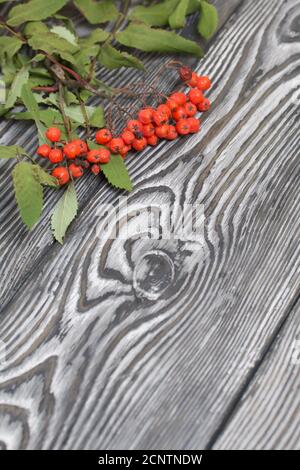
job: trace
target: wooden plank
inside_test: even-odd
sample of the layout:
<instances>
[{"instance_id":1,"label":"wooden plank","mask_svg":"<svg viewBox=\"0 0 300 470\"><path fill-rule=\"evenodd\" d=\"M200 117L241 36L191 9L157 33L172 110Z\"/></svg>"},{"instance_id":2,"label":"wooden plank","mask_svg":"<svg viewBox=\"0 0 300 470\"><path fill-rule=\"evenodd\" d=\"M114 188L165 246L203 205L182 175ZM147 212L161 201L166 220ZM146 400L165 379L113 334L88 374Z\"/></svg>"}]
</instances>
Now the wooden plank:
<instances>
[{"instance_id":1,"label":"wooden plank","mask_svg":"<svg viewBox=\"0 0 300 470\"><path fill-rule=\"evenodd\" d=\"M252 383L243 395L235 412L223 433L218 438L213 448L217 449L296 450L300 450L300 433L299 424L300 402L299 390L300 386L300 376L299 372L300 362L300 310L299 305L292 311L284 327L278 336L276 341L266 360L258 370ZM248 351L250 362L255 354L255 351Z\"/></svg>"},{"instance_id":2,"label":"wooden plank","mask_svg":"<svg viewBox=\"0 0 300 470\"><path fill-rule=\"evenodd\" d=\"M47 260L42 259L29 280L2 312L0 323L1 338L6 348L6 362L0 373L1 428L0 439L7 448L124 448L195 449L205 447L221 424L228 410L267 348L298 294L300 249L298 241L300 202L298 187L299 147L297 92L300 61L300 48L293 32L294 19L300 13L298 1L262 1L259 5L247 0L233 23L220 34L199 69L211 75L217 85L210 96L216 105L203 124L203 132L176 145L166 144L131 163L132 173L137 188L128 198L132 236L125 240L110 240L103 235L102 224L109 219L99 204L117 201L116 194L104 189L89 202L74 225L63 250L54 245ZM206 210L205 241L203 248L185 241L135 239L138 224L145 225L144 209L150 204L169 203L175 215L184 202L203 202ZM247 362L247 352L252 349L258 352L252 365ZM119 216L121 220L125 214L122 209ZM236 364L245 364L238 371Z\"/></svg>"},{"instance_id":3,"label":"wooden plank","mask_svg":"<svg viewBox=\"0 0 300 470\"><path fill-rule=\"evenodd\" d=\"M0 265L0 305L2 309L16 293L24 281L32 271L35 265L43 256L47 256L53 244L53 240L49 228L49 216L60 194L49 190L46 196L44 213L41 221L32 232L28 232L20 220L12 189L11 174L12 162L0 162L0 220L2 228L0 236L0 251L2 258ZM101 69L99 77L112 86L119 87L126 86L143 79L150 85L158 81L158 88L163 92L167 92L179 86L178 75L169 71L160 77L156 73L166 59L165 56L140 54L148 69L147 77L133 69L107 71L109 70ZM28 124L15 124L3 120L0 124L0 144L18 144L23 145L34 154L37 144L35 127ZM104 194L110 193L113 198L116 191L109 189L105 183L97 178L90 176L89 180L77 181L77 188L80 208L83 209L97 193ZM220 29L242 0L231 0L225 3L220 0L216 0L215 3L220 13ZM196 24L195 17L190 19L184 33L187 37L198 38L195 30ZM128 159L130 171L134 169L136 165L134 155ZM185 57L184 60L192 66L197 65L198 59ZM134 106L140 103L136 101L129 105ZM74 18L78 24L78 14ZM130 103L124 101L125 105Z\"/></svg>"}]
</instances>

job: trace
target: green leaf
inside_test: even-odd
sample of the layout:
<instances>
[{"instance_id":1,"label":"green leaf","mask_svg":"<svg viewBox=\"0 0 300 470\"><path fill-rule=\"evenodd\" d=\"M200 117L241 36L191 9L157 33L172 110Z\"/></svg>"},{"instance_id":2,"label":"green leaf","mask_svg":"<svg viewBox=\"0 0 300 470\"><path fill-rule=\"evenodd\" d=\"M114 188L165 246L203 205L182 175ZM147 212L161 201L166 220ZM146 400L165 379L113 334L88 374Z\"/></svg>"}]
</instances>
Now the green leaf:
<instances>
[{"instance_id":1,"label":"green leaf","mask_svg":"<svg viewBox=\"0 0 300 470\"><path fill-rule=\"evenodd\" d=\"M10 10L7 23L11 26L18 26L23 23L30 21L36 21L45 19L51 16L62 8L66 4L68 0L53 0L49 1L41 0L31 0L25 4L21 4L14 7Z\"/></svg>"},{"instance_id":2,"label":"green leaf","mask_svg":"<svg viewBox=\"0 0 300 470\"><path fill-rule=\"evenodd\" d=\"M139 24L131 23L125 30L116 34L117 41L126 46L136 48L146 52L161 52L182 53L191 54L199 57L203 56L202 48L196 43L190 40L186 39L175 33L159 29L155 29L143 24Z\"/></svg>"},{"instance_id":3,"label":"green leaf","mask_svg":"<svg viewBox=\"0 0 300 470\"><path fill-rule=\"evenodd\" d=\"M114 20L118 17L118 11L112 0L104 0L100 2L97 2L93 0L74 0L74 4L86 19L92 24L96 24L103 23Z\"/></svg>"},{"instance_id":4,"label":"green leaf","mask_svg":"<svg viewBox=\"0 0 300 470\"><path fill-rule=\"evenodd\" d=\"M180 0L177 6L169 18L169 24L172 29L182 28L185 24L188 6L189 4L189 0Z\"/></svg>"},{"instance_id":5,"label":"green leaf","mask_svg":"<svg viewBox=\"0 0 300 470\"><path fill-rule=\"evenodd\" d=\"M30 113L32 117L35 122L39 132L40 138L40 142L42 143L46 142L46 139L44 135L46 129L45 128L42 124L40 120L39 110L38 105L32 92L28 84L24 84L22 88L21 95L22 100L25 106Z\"/></svg>"},{"instance_id":6,"label":"green leaf","mask_svg":"<svg viewBox=\"0 0 300 470\"><path fill-rule=\"evenodd\" d=\"M102 107L100 106L98 106L89 119L90 124L92 127L101 128L105 126L105 120L104 111Z\"/></svg>"},{"instance_id":7,"label":"green leaf","mask_svg":"<svg viewBox=\"0 0 300 470\"><path fill-rule=\"evenodd\" d=\"M51 32L42 32L37 35L32 36L28 41L28 43L33 49L38 50L42 50L47 52L51 54L57 54L61 56L65 60L71 63L75 63L75 58L71 55L79 50L79 46L77 45L75 46L71 44L66 40L60 37L56 34Z\"/></svg>"},{"instance_id":8,"label":"green leaf","mask_svg":"<svg viewBox=\"0 0 300 470\"><path fill-rule=\"evenodd\" d=\"M70 224L76 216L78 209L78 204L77 200L76 191L73 183L70 183L65 191L63 195L56 205L53 213L51 219L51 227L55 238L59 243L63 244L63 240L66 232Z\"/></svg>"},{"instance_id":9,"label":"green leaf","mask_svg":"<svg viewBox=\"0 0 300 470\"><path fill-rule=\"evenodd\" d=\"M63 26L55 26L51 28L51 32L56 34L56 35L69 42L69 43L77 48L78 48L78 45L77 40L75 36L70 30Z\"/></svg>"},{"instance_id":10,"label":"green leaf","mask_svg":"<svg viewBox=\"0 0 300 470\"><path fill-rule=\"evenodd\" d=\"M8 58L11 59L19 50L22 47L23 43L21 40L16 37L1 36L0 39L0 58L4 58L6 54Z\"/></svg>"},{"instance_id":11,"label":"green leaf","mask_svg":"<svg viewBox=\"0 0 300 470\"><path fill-rule=\"evenodd\" d=\"M36 176L39 182L43 185L53 187L57 187L60 185L59 184L56 178L55 178L46 172L42 167L38 165L34 165L34 169L36 173Z\"/></svg>"},{"instance_id":12,"label":"green leaf","mask_svg":"<svg viewBox=\"0 0 300 470\"><path fill-rule=\"evenodd\" d=\"M101 165L102 171L110 184L117 188L124 189L128 191L132 191L132 184L126 167L123 158L119 155L112 155L109 163Z\"/></svg>"},{"instance_id":13,"label":"green leaf","mask_svg":"<svg viewBox=\"0 0 300 470\"><path fill-rule=\"evenodd\" d=\"M200 0L200 18L198 24L198 32L207 40L211 38L214 34L217 29L218 23L218 13L215 7L204 0Z\"/></svg>"},{"instance_id":14,"label":"green leaf","mask_svg":"<svg viewBox=\"0 0 300 470\"><path fill-rule=\"evenodd\" d=\"M109 69L113 69L123 67L131 67L140 69L144 70L144 66L142 62L135 57L131 55L126 52L121 52L119 51L109 44L105 44L101 49L99 57L99 62L105 67Z\"/></svg>"},{"instance_id":15,"label":"green leaf","mask_svg":"<svg viewBox=\"0 0 300 470\"><path fill-rule=\"evenodd\" d=\"M27 83L29 78L29 73L28 68L29 67L25 66L17 73L14 79L8 94L7 97L6 104L6 108L12 108L15 104L16 100L21 96L21 92L23 85Z\"/></svg>"},{"instance_id":16,"label":"green leaf","mask_svg":"<svg viewBox=\"0 0 300 470\"><path fill-rule=\"evenodd\" d=\"M97 43L99 43L103 42L107 40L109 36L109 32L106 31L100 28L96 28L96 29L92 31L89 35L89 36L81 38L79 41L80 46L83 47L89 47Z\"/></svg>"},{"instance_id":17,"label":"green leaf","mask_svg":"<svg viewBox=\"0 0 300 470\"><path fill-rule=\"evenodd\" d=\"M13 180L16 198L22 220L26 224L29 229L31 229L39 219L41 215L43 206L43 192L42 187L36 176L35 166L27 162L20 162L13 168Z\"/></svg>"},{"instance_id":18,"label":"green leaf","mask_svg":"<svg viewBox=\"0 0 300 470\"><path fill-rule=\"evenodd\" d=\"M23 155L27 155L27 152L22 147L18 146L0 146L0 158L6 159L15 158L19 155L19 156Z\"/></svg>"},{"instance_id":19,"label":"green leaf","mask_svg":"<svg viewBox=\"0 0 300 470\"><path fill-rule=\"evenodd\" d=\"M40 33L49 32L49 30L46 24L40 21L34 21L26 24L24 29L23 34L27 37L35 35L37 35Z\"/></svg>"},{"instance_id":20,"label":"green leaf","mask_svg":"<svg viewBox=\"0 0 300 470\"><path fill-rule=\"evenodd\" d=\"M90 106L84 106L91 125L95 127L104 127L105 123L104 114L103 108L100 106L96 107ZM85 123L85 119L80 105L76 105L74 106L70 106L65 108L66 115L74 121L82 125L86 124Z\"/></svg>"},{"instance_id":21,"label":"green leaf","mask_svg":"<svg viewBox=\"0 0 300 470\"><path fill-rule=\"evenodd\" d=\"M178 4L179 0L166 0L168 1L161 2L155 5L147 7L145 6L138 6L133 9L129 19L137 20L152 26L164 26L168 24L169 17L176 8L177 4Z\"/></svg>"}]
</instances>

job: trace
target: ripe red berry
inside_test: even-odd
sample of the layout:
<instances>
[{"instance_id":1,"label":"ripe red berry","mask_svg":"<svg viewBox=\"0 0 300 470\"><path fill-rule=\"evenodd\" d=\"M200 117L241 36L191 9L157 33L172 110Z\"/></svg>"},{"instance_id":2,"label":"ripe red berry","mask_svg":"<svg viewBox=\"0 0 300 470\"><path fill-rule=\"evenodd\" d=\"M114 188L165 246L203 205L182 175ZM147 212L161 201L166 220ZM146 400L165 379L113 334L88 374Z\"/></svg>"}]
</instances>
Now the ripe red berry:
<instances>
[{"instance_id":1,"label":"ripe red berry","mask_svg":"<svg viewBox=\"0 0 300 470\"><path fill-rule=\"evenodd\" d=\"M143 123L144 124L148 124L152 121L153 109L151 108L146 108L139 111L138 116L139 121Z\"/></svg>"},{"instance_id":2,"label":"ripe red berry","mask_svg":"<svg viewBox=\"0 0 300 470\"><path fill-rule=\"evenodd\" d=\"M150 137L155 134L155 128L153 124L151 123L150 123L143 126L143 136L147 138Z\"/></svg>"},{"instance_id":3,"label":"ripe red berry","mask_svg":"<svg viewBox=\"0 0 300 470\"><path fill-rule=\"evenodd\" d=\"M146 148L147 144L147 139L144 137L139 138L135 139L132 145L133 148L137 151L141 151Z\"/></svg>"},{"instance_id":4,"label":"ripe red berry","mask_svg":"<svg viewBox=\"0 0 300 470\"><path fill-rule=\"evenodd\" d=\"M80 155L81 153L81 147L75 142L70 142L64 146L63 150L65 155L66 155L67 159L74 159Z\"/></svg>"},{"instance_id":5,"label":"ripe red berry","mask_svg":"<svg viewBox=\"0 0 300 470\"><path fill-rule=\"evenodd\" d=\"M112 139L109 144L109 147L112 152L116 154L121 152L122 150L125 145L123 139L119 137Z\"/></svg>"},{"instance_id":6,"label":"ripe red berry","mask_svg":"<svg viewBox=\"0 0 300 470\"><path fill-rule=\"evenodd\" d=\"M44 158L46 158L48 157L51 150L51 147L49 145L45 144L44 144L39 147L38 146L37 153L38 155Z\"/></svg>"},{"instance_id":7,"label":"ripe red berry","mask_svg":"<svg viewBox=\"0 0 300 470\"><path fill-rule=\"evenodd\" d=\"M109 129L108 129L105 128L98 131L97 132L95 138L96 142L103 145L107 144L111 141L112 137L112 135Z\"/></svg>"},{"instance_id":8,"label":"ripe red berry","mask_svg":"<svg viewBox=\"0 0 300 470\"><path fill-rule=\"evenodd\" d=\"M192 76L188 84L189 86L193 88L197 86L198 76L194 71L192 74Z\"/></svg>"},{"instance_id":9,"label":"ripe red berry","mask_svg":"<svg viewBox=\"0 0 300 470\"><path fill-rule=\"evenodd\" d=\"M168 98L166 102L166 106L168 106L171 112L175 111L176 110L178 106L177 102L170 98Z\"/></svg>"},{"instance_id":10,"label":"ripe red berry","mask_svg":"<svg viewBox=\"0 0 300 470\"><path fill-rule=\"evenodd\" d=\"M127 129L125 129L121 135L121 137L126 145L131 145L134 140L135 140L135 136L134 133Z\"/></svg>"},{"instance_id":11,"label":"ripe red berry","mask_svg":"<svg viewBox=\"0 0 300 470\"><path fill-rule=\"evenodd\" d=\"M142 133L143 127L142 123L140 121L136 120L130 120L129 122L128 120L127 127L128 129L135 134L138 133Z\"/></svg>"},{"instance_id":12,"label":"ripe red berry","mask_svg":"<svg viewBox=\"0 0 300 470\"><path fill-rule=\"evenodd\" d=\"M188 102L184 105L184 109L186 113L186 114L188 117L192 117L196 115L197 111L197 109L196 105L190 102Z\"/></svg>"},{"instance_id":13,"label":"ripe red berry","mask_svg":"<svg viewBox=\"0 0 300 470\"><path fill-rule=\"evenodd\" d=\"M124 159L128 153L132 148L132 146L130 145L125 145L121 151L120 150L120 154Z\"/></svg>"},{"instance_id":14,"label":"ripe red berry","mask_svg":"<svg viewBox=\"0 0 300 470\"><path fill-rule=\"evenodd\" d=\"M187 121L190 127L190 133L197 133L200 129L200 120L194 117L191 117L187 119Z\"/></svg>"},{"instance_id":15,"label":"ripe red berry","mask_svg":"<svg viewBox=\"0 0 300 470\"><path fill-rule=\"evenodd\" d=\"M176 126L170 125L169 128L167 136L166 135L167 140L175 140L178 136L178 134L175 127Z\"/></svg>"},{"instance_id":16,"label":"ripe red berry","mask_svg":"<svg viewBox=\"0 0 300 470\"><path fill-rule=\"evenodd\" d=\"M56 178L61 186L69 182L70 178L69 172L68 172L67 168L60 166L61 167L57 167L51 172L52 176Z\"/></svg>"},{"instance_id":17,"label":"ripe red berry","mask_svg":"<svg viewBox=\"0 0 300 470\"><path fill-rule=\"evenodd\" d=\"M192 103L197 105L197 104L201 103L204 99L203 92L196 88L192 88L189 93L189 98Z\"/></svg>"},{"instance_id":18,"label":"ripe red berry","mask_svg":"<svg viewBox=\"0 0 300 470\"><path fill-rule=\"evenodd\" d=\"M84 171L82 167L77 165L73 163L71 163L69 167L69 170L73 178L79 178L83 175Z\"/></svg>"},{"instance_id":19,"label":"ripe red berry","mask_svg":"<svg viewBox=\"0 0 300 470\"><path fill-rule=\"evenodd\" d=\"M158 106L157 111L158 112L166 116L167 119L170 119L171 117L171 110L169 106L165 104L162 104Z\"/></svg>"},{"instance_id":20,"label":"ripe red berry","mask_svg":"<svg viewBox=\"0 0 300 470\"><path fill-rule=\"evenodd\" d=\"M189 81L192 77L192 70L188 67L181 67L179 70L179 74L182 81L186 82Z\"/></svg>"},{"instance_id":21,"label":"ripe red berry","mask_svg":"<svg viewBox=\"0 0 300 470\"><path fill-rule=\"evenodd\" d=\"M47 129L46 134L47 139L51 141L52 142L57 142L60 140L61 136L61 132L58 128L54 127Z\"/></svg>"},{"instance_id":22,"label":"ripe red berry","mask_svg":"<svg viewBox=\"0 0 300 470\"><path fill-rule=\"evenodd\" d=\"M58 163L62 161L63 161L63 154L61 150L59 149L52 149L49 154L49 159L51 162L52 163Z\"/></svg>"},{"instance_id":23,"label":"ripe red berry","mask_svg":"<svg viewBox=\"0 0 300 470\"><path fill-rule=\"evenodd\" d=\"M199 103L197 107L200 112L204 112L209 110L211 106L211 103L209 99L208 98L204 98L202 102Z\"/></svg>"},{"instance_id":24,"label":"ripe red berry","mask_svg":"<svg viewBox=\"0 0 300 470\"><path fill-rule=\"evenodd\" d=\"M96 175L98 175L100 173L101 169L99 165L95 164L94 163L91 167L91 172Z\"/></svg>"},{"instance_id":25,"label":"ripe red berry","mask_svg":"<svg viewBox=\"0 0 300 470\"><path fill-rule=\"evenodd\" d=\"M168 124L164 124L162 125L157 127L155 132L156 132L157 137L162 138L162 139L166 138L169 130L169 126Z\"/></svg>"},{"instance_id":26,"label":"ripe red berry","mask_svg":"<svg viewBox=\"0 0 300 470\"><path fill-rule=\"evenodd\" d=\"M185 135L189 134L190 130L190 126L187 120L188 119L183 119L179 121L178 121L176 125L176 131L181 135Z\"/></svg>"},{"instance_id":27,"label":"ripe red berry","mask_svg":"<svg viewBox=\"0 0 300 470\"><path fill-rule=\"evenodd\" d=\"M175 92L177 93L173 93L170 97L170 101L171 100L176 102L178 106L182 106L186 103L187 99L186 95L184 93L180 92Z\"/></svg>"},{"instance_id":28,"label":"ripe red berry","mask_svg":"<svg viewBox=\"0 0 300 470\"><path fill-rule=\"evenodd\" d=\"M169 118L166 114L158 111L155 111L153 114L153 119L154 123L158 126L160 126L167 123Z\"/></svg>"},{"instance_id":29,"label":"ripe red berry","mask_svg":"<svg viewBox=\"0 0 300 470\"><path fill-rule=\"evenodd\" d=\"M87 154L88 150L87 144L83 140L77 139L79 140L74 140L72 143L77 145L79 147L80 151L80 155L84 155Z\"/></svg>"},{"instance_id":30,"label":"ripe red berry","mask_svg":"<svg viewBox=\"0 0 300 470\"><path fill-rule=\"evenodd\" d=\"M205 91L211 88L211 80L206 76L199 76L197 80L197 86L199 90L204 91Z\"/></svg>"},{"instance_id":31,"label":"ripe red berry","mask_svg":"<svg viewBox=\"0 0 300 470\"><path fill-rule=\"evenodd\" d=\"M156 136L155 134L147 138L147 141L148 145L152 146L156 146L158 142L159 138L158 140L157 134Z\"/></svg>"},{"instance_id":32,"label":"ripe red berry","mask_svg":"<svg viewBox=\"0 0 300 470\"><path fill-rule=\"evenodd\" d=\"M99 164L100 163L108 163L110 159L110 154L109 150L104 148L99 148L101 149L94 149L89 151L87 155L87 158L88 162L93 163Z\"/></svg>"},{"instance_id":33,"label":"ripe red berry","mask_svg":"<svg viewBox=\"0 0 300 470\"><path fill-rule=\"evenodd\" d=\"M187 114L184 108L185 107L178 107L174 112L173 110L172 116L175 121L179 121L181 119L185 119L187 116Z\"/></svg>"}]
</instances>

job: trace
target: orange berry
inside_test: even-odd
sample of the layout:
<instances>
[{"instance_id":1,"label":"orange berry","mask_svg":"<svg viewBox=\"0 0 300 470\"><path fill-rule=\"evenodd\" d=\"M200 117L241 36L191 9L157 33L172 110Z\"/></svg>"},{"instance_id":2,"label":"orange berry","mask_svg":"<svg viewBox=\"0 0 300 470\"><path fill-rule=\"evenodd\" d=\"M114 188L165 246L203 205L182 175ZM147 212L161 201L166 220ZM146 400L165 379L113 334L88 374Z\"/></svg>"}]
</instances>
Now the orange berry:
<instances>
[{"instance_id":1,"label":"orange berry","mask_svg":"<svg viewBox=\"0 0 300 470\"><path fill-rule=\"evenodd\" d=\"M80 149L80 155L84 155L87 154L88 150L87 143L85 141L78 139L76 140L75 140L71 143L78 145L78 146Z\"/></svg>"},{"instance_id":2,"label":"orange berry","mask_svg":"<svg viewBox=\"0 0 300 470\"><path fill-rule=\"evenodd\" d=\"M187 120L188 119L183 119L179 121L178 121L176 125L176 131L181 135L185 135L189 134L190 130L190 126Z\"/></svg>"},{"instance_id":3,"label":"orange berry","mask_svg":"<svg viewBox=\"0 0 300 470\"><path fill-rule=\"evenodd\" d=\"M144 137L139 138L135 139L132 145L133 148L137 151L142 151L145 147L146 149L147 143L147 139Z\"/></svg>"},{"instance_id":4,"label":"orange berry","mask_svg":"<svg viewBox=\"0 0 300 470\"><path fill-rule=\"evenodd\" d=\"M162 125L157 127L155 132L156 132L157 137L162 138L162 139L166 138L169 130L169 126L168 124L164 124Z\"/></svg>"},{"instance_id":5,"label":"orange berry","mask_svg":"<svg viewBox=\"0 0 300 470\"><path fill-rule=\"evenodd\" d=\"M68 172L67 168L60 166L61 167L57 167L51 172L52 176L56 178L61 186L69 182L70 178L69 172Z\"/></svg>"},{"instance_id":6,"label":"orange berry","mask_svg":"<svg viewBox=\"0 0 300 470\"><path fill-rule=\"evenodd\" d=\"M166 140L176 140L174 139L178 138L178 134L175 127L176 126L170 125L169 128L166 138L168 139Z\"/></svg>"},{"instance_id":7,"label":"orange berry","mask_svg":"<svg viewBox=\"0 0 300 470\"><path fill-rule=\"evenodd\" d=\"M194 117L191 117L187 119L187 121L190 127L190 133L197 133L200 129L200 120Z\"/></svg>"},{"instance_id":8,"label":"orange berry","mask_svg":"<svg viewBox=\"0 0 300 470\"><path fill-rule=\"evenodd\" d=\"M59 162L63 161L63 154L61 150L59 149L52 149L49 154L49 159L51 162L52 163L61 163Z\"/></svg>"},{"instance_id":9,"label":"orange berry","mask_svg":"<svg viewBox=\"0 0 300 470\"><path fill-rule=\"evenodd\" d=\"M191 102L196 105L200 103L204 100L204 97L202 91L201 91L197 88L192 88L189 93L188 95Z\"/></svg>"},{"instance_id":10,"label":"orange berry","mask_svg":"<svg viewBox=\"0 0 300 470\"><path fill-rule=\"evenodd\" d=\"M209 90L211 87L211 80L206 76L199 76L197 80L197 86L199 90L204 91Z\"/></svg>"},{"instance_id":11,"label":"orange berry","mask_svg":"<svg viewBox=\"0 0 300 470\"><path fill-rule=\"evenodd\" d=\"M143 124L148 124L152 121L153 109L151 108L146 108L141 110L140 110L138 114L138 120Z\"/></svg>"},{"instance_id":12,"label":"orange berry","mask_svg":"<svg viewBox=\"0 0 300 470\"><path fill-rule=\"evenodd\" d=\"M150 123L143 126L143 133L142 131L143 136L147 138L150 137L155 134L155 128L153 124L151 123Z\"/></svg>"},{"instance_id":13,"label":"orange berry","mask_svg":"<svg viewBox=\"0 0 300 470\"><path fill-rule=\"evenodd\" d=\"M61 136L61 132L58 128L54 127L50 128L48 128L45 135L46 135L47 139L51 141L52 142L57 142L60 140Z\"/></svg>"},{"instance_id":14,"label":"orange berry","mask_svg":"<svg viewBox=\"0 0 300 470\"><path fill-rule=\"evenodd\" d=\"M104 128L104 129L99 130L96 134L95 138L97 143L100 144L104 145L109 143L111 141L112 137L112 135L109 129Z\"/></svg>"},{"instance_id":15,"label":"orange berry","mask_svg":"<svg viewBox=\"0 0 300 470\"><path fill-rule=\"evenodd\" d=\"M186 113L186 114L188 117L192 117L196 115L197 111L197 109L196 105L190 102L188 102L184 105L184 109Z\"/></svg>"},{"instance_id":16,"label":"orange berry","mask_svg":"<svg viewBox=\"0 0 300 470\"><path fill-rule=\"evenodd\" d=\"M200 112L204 112L209 110L211 106L211 103L209 99L205 98L202 100L203 101L199 103L197 107Z\"/></svg>"},{"instance_id":17,"label":"orange berry","mask_svg":"<svg viewBox=\"0 0 300 470\"><path fill-rule=\"evenodd\" d=\"M197 85L198 75L194 72L193 71L192 76L188 84L191 87L196 87Z\"/></svg>"},{"instance_id":18,"label":"orange berry","mask_svg":"<svg viewBox=\"0 0 300 470\"><path fill-rule=\"evenodd\" d=\"M81 153L81 149L80 145L77 144L76 141L74 142L70 142L66 144L63 148L64 154L66 155L67 159L74 159L80 155Z\"/></svg>"},{"instance_id":19,"label":"orange berry","mask_svg":"<svg viewBox=\"0 0 300 470\"><path fill-rule=\"evenodd\" d=\"M73 163L71 163L69 167L69 170L74 179L79 178L83 175L84 172L82 167L77 165Z\"/></svg>"},{"instance_id":20,"label":"orange berry","mask_svg":"<svg viewBox=\"0 0 300 470\"><path fill-rule=\"evenodd\" d=\"M143 127L143 126L141 122L137 120L131 120L127 122L127 127L132 133L136 134L137 133L142 133Z\"/></svg>"},{"instance_id":21,"label":"orange berry","mask_svg":"<svg viewBox=\"0 0 300 470\"><path fill-rule=\"evenodd\" d=\"M89 151L87 155L87 158L88 162L93 163L99 164L100 163L108 163L110 159L110 153L108 149L100 148L102 149L94 149Z\"/></svg>"},{"instance_id":22,"label":"orange berry","mask_svg":"<svg viewBox=\"0 0 300 470\"><path fill-rule=\"evenodd\" d=\"M122 138L118 137L112 139L109 144L109 147L112 152L116 154L120 153L125 145L125 144Z\"/></svg>"},{"instance_id":23,"label":"orange berry","mask_svg":"<svg viewBox=\"0 0 300 470\"><path fill-rule=\"evenodd\" d=\"M187 116L186 112L184 108L185 107L178 107L174 112L173 110L172 116L175 121L179 121L181 119L185 119Z\"/></svg>"},{"instance_id":24,"label":"orange berry","mask_svg":"<svg viewBox=\"0 0 300 470\"><path fill-rule=\"evenodd\" d=\"M158 126L160 126L167 123L169 119L169 117L164 113L157 111L156 110L153 114L153 119L154 123Z\"/></svg>"},{"instance_id":25,"label":"orange berry","mask_svg":"<svg viewBox=\"0 0 300 470\"><path fill-rule=\"evenodd\" d=\"M99 165L95 164L94 164L91 166L91 170L93 174L98 175L100 173L101 169Z\"/></svg>"},{"instance_id":26,"label":"orange berry","mask_svg":"<svg viewBox=\"0 0 300 470\"><path fill-rule=\"evenodd\" d=\"M187 99L186 95L184 93L180 92L175 92L177 93L173 93L170 97L170 100L175 101L173 102L177 103L177 106L182 106L186 103Z\"/></svg>"},{"instance_id":27,"label":"orange berry","mask_svg":"<svg viewBox=\"0 0 300 470\"><path fill-rule=\"evenodd\" d=\"M131 145L135 139L135 137L134 133L127 129L125 129L121 135L121 137L126 145Z\"/></svg>"},{"instance_id":28,"label":"orange berry","mask_svg":"<svg viewBox=\"0 0 300 470\"><path fill-rule=\"evenodd\" d=\"M120 154L124 159L128 153L132 148L132 146L130 145L125 145L121 151L120 150Z\"/></svg>"},{"instance_id":29,"label":"orange berry","mask_svg":"<svg viewBox=\"0 0 300 470\"><path fill-rule=\"evenodd\" d=\"M171 117L171 110L169 106L165 104L162 104L157 107L157 112L162 114L166 116L167 119L170 119Z\"/></svg>"},{"instance_id":30,"label":"orange berry","mask_svg":"<svg viewBox=\"0 0 300 470\"><path fill-rule=\"evenodd\" d=\"M151 146L156 146L159 140L156 134L153 135L147 138L147 144Z\"/></svg>"},{"instance_id":31,"label":"orange berry","mask_svg":"<svg viewBox=\"0 0 300 470\"><path fill-rule=\"evenodd\" d=\"M45 144L44 144L39 147L38 146L37 153L38 155L44 158L48 158L49 156L50 150L51 152L51 147L49 145Z\"/></svg>"}]
</instances>

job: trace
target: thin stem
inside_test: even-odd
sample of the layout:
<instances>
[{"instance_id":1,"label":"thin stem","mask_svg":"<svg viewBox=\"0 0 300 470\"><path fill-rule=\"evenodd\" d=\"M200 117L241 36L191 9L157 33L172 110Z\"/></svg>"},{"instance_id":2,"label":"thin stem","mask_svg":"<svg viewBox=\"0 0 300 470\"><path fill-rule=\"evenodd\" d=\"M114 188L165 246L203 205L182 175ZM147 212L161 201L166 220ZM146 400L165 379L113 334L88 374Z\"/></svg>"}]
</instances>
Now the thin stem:
<instances>
[{"instance_id":1,"label":"thin stem","mask_svg":"<svg viewBox=\"0 0 300 470\"><path fill-rule=\"evenodd\" d=\"M64 90L62 84L60 84L59 87L59 105L61 113L63 118L64 124L68 137L69 140L71 140L71 126L70 121L66 114L65 113L65 107L64 94Z\"/></svg>"},{"instance_id":2,"label":"thin stem","mask_svg":"<svg viewBox=\"0 0 300 470\"><path fill-rule=\"evenodd\" d=\"M85 105L82 99L81 98L79 93L77 94L81 109L83 116L84 116L85 124L87 132L87 137L90 138L91 134L90 124L89 119Z\"/></svg>"}]
</instances>

